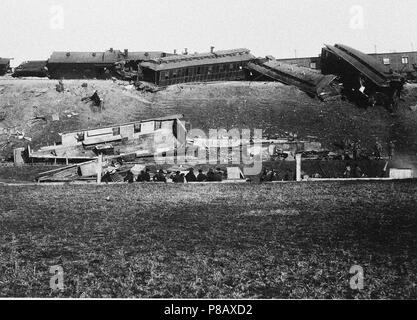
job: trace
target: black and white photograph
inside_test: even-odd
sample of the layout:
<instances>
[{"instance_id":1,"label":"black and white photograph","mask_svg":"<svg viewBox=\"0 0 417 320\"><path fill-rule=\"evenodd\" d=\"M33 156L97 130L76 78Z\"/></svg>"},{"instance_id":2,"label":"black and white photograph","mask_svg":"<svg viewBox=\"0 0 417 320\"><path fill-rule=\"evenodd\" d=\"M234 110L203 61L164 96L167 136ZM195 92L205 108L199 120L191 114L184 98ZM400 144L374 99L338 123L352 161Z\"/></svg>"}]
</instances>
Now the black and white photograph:
<instances>
[{"instance_id":1,"label":"black and white photograph","mask_svg":"<svg viewBox=\"0 0 417 320\"><path fill-rule=\"evenodd\" d=\"M0 0L0 42L0 300L106 300L159 301L152 319L217 317L228 316L262 319L254 302L293 300L412 300L417 298L417 6L416 0L136 0Z\"/></svg>"}]
</instances>

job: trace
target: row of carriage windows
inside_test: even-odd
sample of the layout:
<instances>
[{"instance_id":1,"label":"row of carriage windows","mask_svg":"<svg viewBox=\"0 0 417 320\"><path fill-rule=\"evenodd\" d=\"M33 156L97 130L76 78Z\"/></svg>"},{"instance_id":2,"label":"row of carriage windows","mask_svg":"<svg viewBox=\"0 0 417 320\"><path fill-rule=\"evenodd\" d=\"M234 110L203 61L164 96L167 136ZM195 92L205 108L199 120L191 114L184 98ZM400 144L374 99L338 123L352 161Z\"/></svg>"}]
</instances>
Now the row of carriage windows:
<instances>
[{"instance_id":1,"label":"row of carriage windows","mask_svg":"<svg viewBox=\"0 0 417 320\"><path fill-rule=\"evenodd\" d=\"M403 64L407 64L409 63L409 59L408 56L402 56L401 59L401 63ZM391 63L391 59L387 57L384 57L383 60L383 64L386 65L390 65Z\"/></svg>"},{"instance_id":2,"label":"row of carriage windows","mask_svg":"<svg viewBox=\"0 0 417 320\"><path fill-rule=\"evenodd\" d=\"M229 64L222 64L206 66L200 66L184 68L174 69L166 71L161 71L160 75L160 79L163 80L173 79L182 77L203 76L207 76L224 73L240 71L243 70L243 63L231 63Z\"/></svg>"},{"instance_id":3,"label":"row of carriage windows","mask_svg":"<svg viewBox=\"0 0 417 320\"><path fill-rule=\"evenodd\" d=\"M142 123L135 123L134 126L134 133L141 133L142 131ZM112 130L113 136L117 136L120 135L121 131L121 128L119 127L114 127L116 128L112 128ZM154 121L154 130L160 130L162 127L162 121Z\"/></svg>"}]
</instances>

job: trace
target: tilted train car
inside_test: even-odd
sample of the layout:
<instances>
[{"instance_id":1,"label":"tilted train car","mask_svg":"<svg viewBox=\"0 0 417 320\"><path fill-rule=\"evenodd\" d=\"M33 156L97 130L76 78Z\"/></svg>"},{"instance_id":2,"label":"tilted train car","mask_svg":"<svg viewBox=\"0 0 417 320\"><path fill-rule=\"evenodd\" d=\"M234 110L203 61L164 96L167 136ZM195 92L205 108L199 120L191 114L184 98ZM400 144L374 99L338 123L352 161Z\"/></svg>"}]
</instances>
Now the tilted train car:
<instances>
[{"instance_id":1,"label":"tilted train car","mask_svg":"<svg viewBox=\"0 0 417 320\"><path fill-rule=\"evenodd\" d=\"M246 65L255 58L248 49L239 49L219 51L214 51L213 47L210 53L195 54L169 57L151 60L140 64L143 80L161 86L166 86L174 84L190 82L225 81L244 80L247 78Z\"/></svg>"},{"instance_id":2,"label":"tilted train car","mask_svg":"<svg viewBox=\"0 0 417 320\"><path fill-rule=\"evenodd\" d=\"M17 67L15 69L13 74L11 75L14 77L48 77L47 61L42 60L38 60L36 61L28 61L24 62Z\"/></svg>"}]
</instances>

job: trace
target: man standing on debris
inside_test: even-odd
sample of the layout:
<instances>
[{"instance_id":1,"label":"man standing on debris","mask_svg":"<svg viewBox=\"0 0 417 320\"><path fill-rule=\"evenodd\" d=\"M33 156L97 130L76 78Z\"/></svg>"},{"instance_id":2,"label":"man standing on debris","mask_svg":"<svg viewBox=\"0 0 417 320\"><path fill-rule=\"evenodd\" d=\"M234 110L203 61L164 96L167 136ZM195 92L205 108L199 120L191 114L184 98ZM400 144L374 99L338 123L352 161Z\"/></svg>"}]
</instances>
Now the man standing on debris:
<instances>
[{"instance_id":1,"label":"man standing on debris","mask_svg":"<svg viewBox=\"0 0 417 320\"><path fill-rule=\"evenodd\" d=\"M353 143L353 156L354 160L358 160L360 156L360 142L361 141L357 140Z\"/></svg>"},{"instance_id":2,"label":"man standing on debris","mask_svg":"<svg viewBox=\"0 0 417 320\"><path fill-rule=\"evenodd\" d=\"M394 142L391 140L389 143L388 147L389 149L389 159L392 160L394 156L395 146Z\"/></svg>"},{"instance_id":3,"label":"man standing on debris","mask_svg":"<svg viewBox=\"0 0 417 320\"><path fill-rule=\"evenodd\" d=\"M376 160L380 160L382 155L382 146L378 139L375 144L375 158Z\"/></svg>"},{"instance_id":4,"label":"man standing on debris","mask_svg":"<svg viewBox=\"0 0 417 320\"><path fill-rule=\"evenodd\" d=\"M97 90L95 91L94 91L93 95L89 97L82 98L81 101L85 102L86 101L92 101L95 106L100 107L101 107L102 101L98 94Z\"/></svg>"}]
</instances>

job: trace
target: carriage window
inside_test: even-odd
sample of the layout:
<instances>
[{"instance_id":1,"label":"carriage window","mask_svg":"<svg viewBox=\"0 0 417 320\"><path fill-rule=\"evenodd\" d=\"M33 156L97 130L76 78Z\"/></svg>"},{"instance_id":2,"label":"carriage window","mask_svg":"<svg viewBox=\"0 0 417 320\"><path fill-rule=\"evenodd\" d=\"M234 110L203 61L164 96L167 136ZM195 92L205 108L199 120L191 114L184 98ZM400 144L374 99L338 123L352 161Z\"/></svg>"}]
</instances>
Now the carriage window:
<instances>
[{"instance_id":1,"label":"carriage window","mask_svg":"<svg viewBox=\"0 0 417 320\"><path fill-rule=\"evenodd\" d=\"M230 70L234 70L234 64L232 64L234 63L230 64Z\"/></svg>"},{"instance_id":2,"label":"carriage window","mask_svg":"<svg viewBox=\"0 0 417 320\"><path fill-rule=\"evenodd\" d=\"M141 131L141 123L136 123L138 124L134 124L134 133L140 133Z\"/></svg>"},{"instance_id":3,"label":"carriage window","mask_svg":"<svg viewBox=\"0 0 417 320\"><path fill-rule=\"evenodd\" d=\"M390 58L383 58L383 64L385 65L389 65L390 63Z\"/></svg>"},{"instance_id":4,"label":"carriage window","mask_svg":"<svg viewBox=\"0 0 417 320\"><path fill-rule=\"evenodd\" d=\"M409 57L406 56L402 57L402 64L408 64L408 58Z\"/></svg>"},{"instance_id":5,"label":"carriage window","mask_svg":"<svg viewBox=\"0 0 417 320\"><path fill-rule=\"evenodd\" d=\"M155 121L155 130L158 130L162 128L162 121Z\"/></svg>"},{"instance_id":6,"label":"carriage window","mask_svg":"<svg viewBox=\"0 0 417 320\"><path fill-rule=\"evenodd\" d=\"M120 135L120 127L116 127L118 128L114 128L112 129L113 133L113 137L114 136Z\"/></svg>"},{"instance_id":7,"label":"carriage window","mask_svg":"<svg viewBox=\"0 0 417 320\"><path fill-rule=\"evenodd\" d=\"M197 73L198 75L201 74L201 67L197 67Z\"/></svg>"},{"instance_id":8,"label":"carriage window","mask_svg":"<svg viewBox=\"0 0 417 320\"><path fill-rule=\"evenodd\" d=\"M312 69L316 69L317 68L316 63L317 62L311 62L310 65L311 70Z\"/></svg>"}]
</instances>

